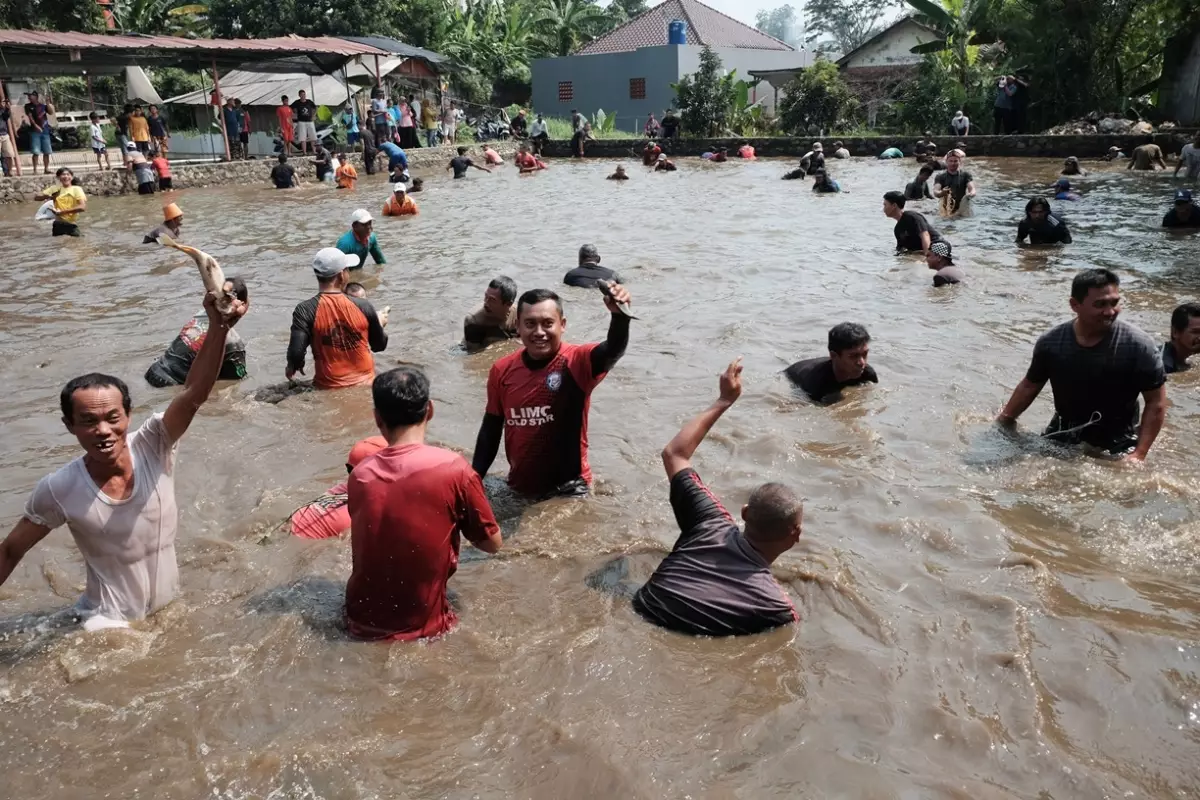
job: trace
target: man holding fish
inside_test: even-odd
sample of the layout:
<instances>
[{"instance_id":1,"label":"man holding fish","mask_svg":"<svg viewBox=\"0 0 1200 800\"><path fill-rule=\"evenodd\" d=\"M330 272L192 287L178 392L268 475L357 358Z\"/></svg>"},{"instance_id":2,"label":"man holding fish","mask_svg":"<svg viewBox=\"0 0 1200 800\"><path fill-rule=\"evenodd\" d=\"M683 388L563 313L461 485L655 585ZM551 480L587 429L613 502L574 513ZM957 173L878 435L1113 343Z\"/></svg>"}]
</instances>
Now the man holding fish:
<instances>
[{"instance_id":1,"label":"man holding fish","mask_svg":"<svg viewBox=\"0 0 1200 800\"><path fill-rule=\"evenodd\" d=\"M84 454L39 481L26 504L24 515L0 546L0 586L8 579L25 554L55 528L67 525L87 565L86 590L76 606L90 629L128 626L127 620L140 619L159 610L176 597L179 582L175 545L178 515L174 487L176 446L212 390L220 370L230 327L248 310L246 304L209 292L203 301L209 328L183 387L164 412L153 415L132 434L128 434L132 404L127 385L119 378L94 372L68 381L60 396L63 423L83 448Z\"/></svg>"},{"instance_id":2,"label":"man holding fish","mask_svg":"<svg viewBox=\"0 0 1200 800\"><path fill-rule=\"evenodd\" d=\"M513 490L527 498L544 499L555 496L582 496L589 492L592 477L587 458L587 428L591 394L622 356L628 343L630 320L630 295L626 287L601 281L597 285L611 314L607 339L600 343L576 345L563 341L566 325L561 299L551 290L537 289L523 293L517 304L518 331L525 348L496 362L489 373L485 416L476 443L473 466L482 478L490 469L503 438L510 469L508 481Z\"/></svg>"}]
</instances>

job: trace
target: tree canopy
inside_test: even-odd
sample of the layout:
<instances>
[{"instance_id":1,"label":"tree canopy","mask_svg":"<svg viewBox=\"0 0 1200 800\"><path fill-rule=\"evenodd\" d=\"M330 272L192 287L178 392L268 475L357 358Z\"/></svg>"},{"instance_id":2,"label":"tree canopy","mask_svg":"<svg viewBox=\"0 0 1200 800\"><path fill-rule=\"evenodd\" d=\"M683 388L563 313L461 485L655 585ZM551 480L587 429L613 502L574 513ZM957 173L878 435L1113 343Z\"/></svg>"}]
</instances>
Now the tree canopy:
<instances>
[{"instance_id":1,"label":"tree canopy","mask_svg":"<svg viewBox=\"0 0 1200 800\"><path fill-rule=\"evenodd\" d=\"M896 0L806 0L805 9L807 27L805 39L809 44L817 44L817 49L845 54L855 49L882 30L890 14L897 8Z\"/></svg>"},{"instance_id":2,"label":"tree canopy","mask_svg":"<svg viewBox=\"0 0 1200 800\"><path fill-rule=\"evenodd\" d=\"M800 28L798 16L794 7L790 5L785 5L771 10L760 10L756 16L755 27L767 34L794 46L800 45Z\"/></svg>"}]
</instances>

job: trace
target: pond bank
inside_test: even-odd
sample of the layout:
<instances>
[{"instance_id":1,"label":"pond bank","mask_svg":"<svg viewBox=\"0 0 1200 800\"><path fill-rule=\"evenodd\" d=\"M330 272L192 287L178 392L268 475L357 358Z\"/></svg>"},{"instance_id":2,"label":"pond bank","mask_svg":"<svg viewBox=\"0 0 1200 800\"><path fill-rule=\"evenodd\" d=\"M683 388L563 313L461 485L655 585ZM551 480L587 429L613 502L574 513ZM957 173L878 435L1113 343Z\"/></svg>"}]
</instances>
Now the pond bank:
<instances>
[{"instance_id":1,"label":"pond bank","mask_svg":"<svg viewBox=\"0 0 1200 800\"><path fill-rule=\"evenodd\" d=\"M275 159L262 158L245 161L229 162L172 163L172 182L175 189L200 188L219 185L244 185L267 184ZM138 193L133 176L118 168L111 171L88 171L78 173L77 179L88 196L109 196ZM0 204L30 201L47 186L56 183L53 175L35 174L27 169L21 177L0 178ZM456 152L455 147L445 146L436 148L419 148L407 152L411 169L443 169ZM311 158L294 155L289 161L301 181L315 181L315 172ZM510 158L517 148L510 142L493 142L493 146L503 157ZM353 153L349 157L361 175L365 174L361 153ZM116 164L119 157L113 152L110 156ZM470 143L473 149L477 149L477 143Z\"/></svg>"},{"instance_id":2,"label":"pond bank","mask_svg":"<svg viewBox=\"0 0 1200 800\"><path fill-rule=\"evenodd\" d=\"M965 138L968 156L1065 158L1072 155L1082 158L1095 158L1103 155L1114 145L1127 153L1141 144L1156 143L1167 153L1176 153L1191 137L1177 133L1160 133L1147 135L1062 135L969 136ZM697 155L724 145L732 151L748 140L760 157L797 157L808 151L816 138L772 137L744 139L687 139L664 143L666 152L675 155ZM854 157L872 157L894 146L910 156L918 136L881 136L876 137L830 137L823 139L826 152L832 152L833 141L840 140ZM587 156L598 158L619 158L640 152L646 140L638 138L597 140L588 145ZM546 144L545 154L552 157L568 157L572 155L569 140L552 140ZM933 140L942 154L961 139L936 135Z\"/></svg>"}]
</instances>

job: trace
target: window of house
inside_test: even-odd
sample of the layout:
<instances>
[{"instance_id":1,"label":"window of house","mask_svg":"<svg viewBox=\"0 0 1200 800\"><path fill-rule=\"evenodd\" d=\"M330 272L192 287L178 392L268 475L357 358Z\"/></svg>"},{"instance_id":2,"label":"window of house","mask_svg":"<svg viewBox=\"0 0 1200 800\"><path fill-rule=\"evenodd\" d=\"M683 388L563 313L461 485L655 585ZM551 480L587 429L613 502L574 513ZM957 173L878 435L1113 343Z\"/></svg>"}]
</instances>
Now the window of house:
<instances>
[{"instance_id":1,"label":"window of house","mask_svg":"<svg viewBox=\"0 0 1200 800\"><path fill-rule=\"evenodd\" d=\"M630 80L630 86L629 93L630 99L638 100L642 100L646 99L646 78L634 78Z\"/></svg>"},{"instance_id":2,"label":"window of house","mask_svg":"<svg viewBox=\"0 0 1200 800\"><path fill-rule=\"evenodd\" d=\"M569 81L562 81L558 83L558 98L559 102L569 102L573 101L573 82Z\"/></svg>"}]
</instances>

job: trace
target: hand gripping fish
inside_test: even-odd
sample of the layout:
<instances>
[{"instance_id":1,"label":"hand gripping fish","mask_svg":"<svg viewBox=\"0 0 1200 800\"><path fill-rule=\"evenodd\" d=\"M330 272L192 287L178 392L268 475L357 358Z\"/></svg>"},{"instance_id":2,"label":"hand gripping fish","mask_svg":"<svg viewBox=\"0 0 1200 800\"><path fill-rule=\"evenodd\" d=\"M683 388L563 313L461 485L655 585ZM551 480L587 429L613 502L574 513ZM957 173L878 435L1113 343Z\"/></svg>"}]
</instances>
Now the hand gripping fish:
<instances>
[{"instance_id":1,"label":"hand gripping fish","mask_svg":"<svg viewBox=\"0 0 1200 800\"><path fill-rule=\"evenodd\" d=\"M216 294L218 299L216 305L219 312L228 315L232 310L235 299L233 295L224 291L224 287L226 280L219 263L211 256L195 248L177 243L167 235L161 233L157 238L160 245L178 250L190 256L196 264L207 291Z\"/></svg>"},{"instance_id":2,"label":"hand gripping fish","mask_svg":"<svg viewBox=\"0 0 1200 800\"><path fill-rule=\"evenodd\" d=\"M596 286L605 297L611 298L613 293L611 285L607 280L597 280ZM639 318L633 314L628 303L620 303L616 305L620 312L631 319L637 320Z\"/></svg>"}]
</instances>

